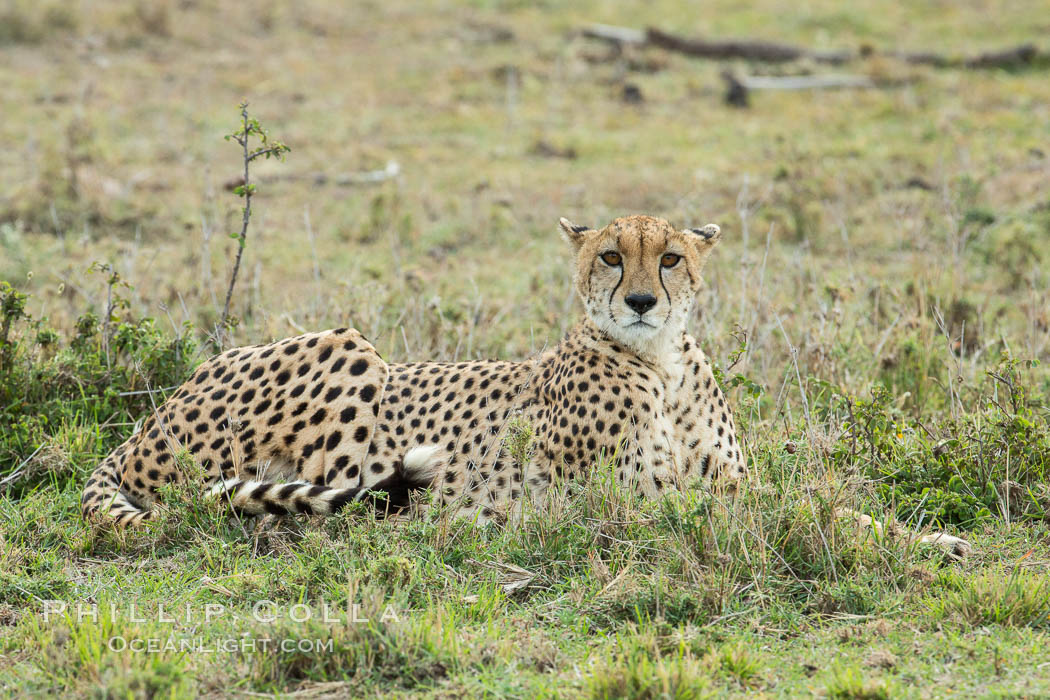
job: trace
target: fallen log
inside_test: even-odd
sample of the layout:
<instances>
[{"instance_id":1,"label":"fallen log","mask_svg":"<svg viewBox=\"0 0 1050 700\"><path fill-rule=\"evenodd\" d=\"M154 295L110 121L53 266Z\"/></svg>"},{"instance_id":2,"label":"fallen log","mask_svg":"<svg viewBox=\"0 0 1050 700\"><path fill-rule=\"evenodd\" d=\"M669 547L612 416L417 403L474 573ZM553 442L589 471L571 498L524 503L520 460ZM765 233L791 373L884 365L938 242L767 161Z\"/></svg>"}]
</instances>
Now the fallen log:
<instances>
[{"instance_id":1,"label":"fallen log","mask_svg":"<svg viewBox=\"0 0 1050 700\"><path fill-rule=\"evenodd\" d=\"M1026 44L1003 50L983 53L966 60L964 64L967 68L1011 68L1034 64L1038 59L1050 60L1050 55L1040 53L1033 44Z\"/></svg>"},{"instance_id":2,"label":"fallen log","mask_svg":"<svg viewBox=\"0 0 1050 700\"><path fill-rule=\"evenodd\" d=\"M724 98L727 104L739 107L749 107L749 95L751 90L798 90L821 89L863 89L876 87L876 83L869 76L844 74L805 75L799 76L739 76L727 70L721 73L721 77L725 81L727 90Z\"/></svg>"},{"instance_id":3,"label":"fallen log","mask_svg":"<svg viewBox=\"0 0 1050 700\"><path fill-rule=\"evenodd\" d=\"M823 51L774 41L746 39L711 39L684 36L649 27L643 31L630 28L601 24L591 24L581 30L582 36L608 42L618 47L631 46L638 47L653 46L695 57L718 60L743 60L772 63L783 63L807 59L815 62L839 65L858 59L879 55L891 57L912 64L946 68L988 69L1025 67L1039 64L1050 67L1050 53L1042 52L1031 43L981 53L970 57L949 55L930 51L879 50L866 44L858 52L848 49Z\"/></svg>"},{"instance_id":4,"label":"fallen log","mask_svg":"<svg viewBox=\"0 0 1050 700\"><path fill-rule=\"evenodd\" d=\"M840 74L822 74L820 75L781 76L740 76L736 79L748 90L795 90L818 89L869 88L877 87L870 77L862 75Z\"/></svg>"},{"instance_id":5,"label":"fallen log","mask_svg":"<svg viewBox=\"0 0 1050 700\"><path fill-rule=\"evenodd\" d=\"M581 34L586 37L620 45L641 45L647 42L645 31L603 24L592 24L582 29Z\"/></svg>"},{"instance_id":6,"label":"fallen log","mask_svg":"<svg viewBox=\"0 0 1050 700\"><path fill-rule=\"evenodd\" d=\"M734 39L718 40L684 37L650 27L646 29L645 34L647 43L666 49L697 57L717 59L740 59L764 62L779 63L794 61L808 58L818 62L837 64L848 62L856 56L850 50L832 51L815 51L787 44L758 40Z\"/></svg>"},{"instance_id":7,"label":"fallen log","mask_svg":"<svg viewBox=\"0 0 1050 700\"><path fill-rule=\"evenodd\" d=\"M939 68L962 67L973 69L1015 68L1033 65L1039 60L1050 60L1050 55L1040 53L1036 46L1030 43L1004 49L981 53L971 57L955 57L928 51L913 52L901 51L886 51L885 55L918 65L928 65Z\"/></svg>"}]
</instances>

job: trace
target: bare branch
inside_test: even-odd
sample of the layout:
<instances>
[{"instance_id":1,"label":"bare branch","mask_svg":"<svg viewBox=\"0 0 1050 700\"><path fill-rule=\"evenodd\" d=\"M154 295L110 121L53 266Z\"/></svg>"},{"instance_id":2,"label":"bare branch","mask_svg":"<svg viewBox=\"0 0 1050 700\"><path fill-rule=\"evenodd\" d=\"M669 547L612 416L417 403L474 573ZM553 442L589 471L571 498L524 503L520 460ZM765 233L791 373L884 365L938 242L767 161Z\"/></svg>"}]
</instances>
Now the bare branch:
<instances>
[{"instance_id":1,"label":"bare branch","mask_svg":"<svg viewBox=\"0 0 1050 700\"><path fill-rule=\"evenodd\" d=\"M808 58L822 63L840 64L851 60L855 57L853 52L848 50L834 51L816 51L791 45L759 40L738 39L712 40L701 38L684 37L649 27L646 31L647 43L666 49L697 57L717 59L741 59L777 63L793 61Z\"/></svg>"}]
</instances>

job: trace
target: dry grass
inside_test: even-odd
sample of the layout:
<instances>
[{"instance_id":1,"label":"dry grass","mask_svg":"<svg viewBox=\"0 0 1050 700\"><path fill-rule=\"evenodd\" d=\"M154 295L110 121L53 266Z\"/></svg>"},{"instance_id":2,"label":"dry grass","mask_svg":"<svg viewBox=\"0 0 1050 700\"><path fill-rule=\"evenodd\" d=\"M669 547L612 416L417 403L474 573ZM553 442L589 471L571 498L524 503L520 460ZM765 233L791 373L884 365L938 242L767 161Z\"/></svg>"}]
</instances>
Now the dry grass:
<instances>
[{"instance_id":1,"label":"dry grass","mask_svg":"<svg viewBox=\"0 0 1050 700\"><path fill-rule=\"evenodd\" d=\"M1002 352L1044 362L1021 377L1037 418L1050 392L1050 282L1046 72L936 70L873 57L850 67L894 86L875 90L760 93L745 112L724 105L718 65L647 49L618 56L575 32L585 22L786 40L822 48L874 46L967 53L1029 40L1045 12L1041 2L899 3L738 3L719 0L692 14L670 0L641 3L408 2L223 4L213 1L35 4L15 0L0 15L0 79L8 90L0 135L0 278L31 294L27 311L67 334L85 309L106 310L107 288L90 264L109 263L131 285L121 317L157 317L169 333L205 335L219 319L239 228L240 152L221 139L236 126L240 99L293 151L285 163L258 163L251 233L233 303L236 342L253 342L326 327L354 325L390 360L526 356L554 343L578 315L556 223L560 215L596 226L625 213L656 213L682 225L721 224L725 241L712 260L692 328L734 387L729 392L748 440L756 480L732 508L695 492L662 504L638 504L602 481L566 491L527 528L516 532L479 531L444 519L400 526L347 517L253 530L189 499L145 537L90 532L75 521L77 482L129 417L69 413L26 467L41 484L0 500L0 688L141 695L244 690L321 696L355 692L476 696L703 696L708 693L885 697L948 687L961 694L1045 693L1050 677L1031 663L1045 646L1045 526L1009 502L972 532L976 558L945 575L940 559L894 539L863 542L828 519L835 507L892 508L870 477L876 458L926 479L917 461L1015 459L1007 445L980 436L1032 433L1037 427L989 428L981 409L1011 401L1005 384L984 377ZM340 651L333 656L129 657L99 647L103 634L158 635L165 629L119 620L42 627L32 607L45 598L228 604L243 613L262 596L287 604L356 597L399 604L414 613L402 624L336 631ZM881 437L862 442L853 415L874 383L888 389ZM1011 471L1004 494L1046 504L1046 494ZM966 444L940 446L939 426L971 420ZM230 622L198 628L209 640L244 631ZM372 185L346 176L389 168L399 174ZM327 631L292 626L280 632L300 639ZM94 394L72 371L61 386Z\"/></svg>"},{"instance_id":2,"label":"dry grass","mask_svg":"<svg viewBox=\"0 0 1050 700\"><path fill-rule=\"evenodd\" d=\"M1015 352L1045 357L1047 278L1036 241L1046 235L1045 190L1050 161L1042 152L1038 104L1047 97L1044 75L878 68L913 73L917 80L895 90L762 94L746 113L720 103L716 65L668 55L663 71L632 74L620 63L588 60L598 47L571 32L585 18L636 25L663 17L663 26L714 33L763 35L759 12L710 7L704 26L684 25L670 4L606 12L580 4L560 12L484 3L416 13L412 5L380 3L345 12L329 4L253 6L251 11L207 3L167 4L169 32L139 32L115 2L80 17L75 32L40 45L9 45L5 79L26 97L8 108L1 134L13 146L0 155L5 259L0 273L39 293L37 302L59 323L99 300L99 284L84 273L90 261L112 261L134 288L134 310L179 321L214 322L229 264L238 200L223 188L238 172L236 151L219 140L236 120L235 102L246 95L260 118L295 149L291 161L259 168L261 189L236 312L244 321L237 339L248 341L350 322L368 333L388 358L522 356L556 340L570 320L570 290L555 225L559 215L599 224L621 213L652 212L687 225L717 220L728 235L708 272L709 287L695 325L716 358L735 345L728 332L743 327L751 341L739 370L773 387L793 346L802 369L831 380L862 383L908 337L937 347L937 315L960 309L950 333L967 336L961 374L972 377L975 357L991 355L1007 340ZM814 10L812 22L796 18L776 31L786 39L831 46L868 41L905 47L994 45L1023 36L1025 7L979 5L942 10ZM396 181L374 186L314 185L314 177L382 168L393 159L402 170ZM545 139L575 150L574 160L534 155L532 146ZM622 104L619 86L626 80L641 87L644 104Z\"/></svg>"}]
</instances>

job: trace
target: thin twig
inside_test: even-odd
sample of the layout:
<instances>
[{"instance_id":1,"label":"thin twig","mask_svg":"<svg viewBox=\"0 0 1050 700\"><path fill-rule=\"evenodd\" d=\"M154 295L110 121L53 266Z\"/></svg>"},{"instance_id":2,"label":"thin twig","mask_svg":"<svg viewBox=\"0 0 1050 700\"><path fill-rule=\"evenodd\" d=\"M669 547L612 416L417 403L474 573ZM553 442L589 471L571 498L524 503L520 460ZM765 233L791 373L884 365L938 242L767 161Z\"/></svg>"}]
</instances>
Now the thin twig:
<instances>
[{"instance_id":1,"label":"thin twig","mask_svg":"<svg viewBox=\"0 0 1050 700\"><path fill-rule=\"evenodd\" d=\"M247 109L248 103L244 102L240 105L242 120L241 130L226 137L241 145L244 168L243 183L235 187L235 192L244 197L245 203L243 208L242 227L239 235L235 236L239 244L225 299L221 320L216 334L221 350L227 338L227 331L231 301L246 243L251 213L251 200L254 188L250 180L250 163L260 157L268 158L272 156L280 158L291 149L280 142L270 141L266 132L256 120L249 118ZM250 152L249 141L252 134L255 134L262 144L260 148Z\"/></svg>"},{"instance_id":2,"label":"thin twig","mask_svg":"<svg viewBox=\"0 0 1050 700\"><path fill-rule=\"evenodd\" d=\"M244 159L243 191L245 200L243 211L242 227L239 239L239 244L225 300L220 324L221 332L220 339L224 339L232 295L236 282L242 257L245 247L251 211L251 192L249 164L254 156L249 157L248 146L248 135L250 131L250 126L248 120L247 103L243 103L241 109L243 130L242 137L233 136L235 140L241 145Z\"/></svg>"}]
</instances>

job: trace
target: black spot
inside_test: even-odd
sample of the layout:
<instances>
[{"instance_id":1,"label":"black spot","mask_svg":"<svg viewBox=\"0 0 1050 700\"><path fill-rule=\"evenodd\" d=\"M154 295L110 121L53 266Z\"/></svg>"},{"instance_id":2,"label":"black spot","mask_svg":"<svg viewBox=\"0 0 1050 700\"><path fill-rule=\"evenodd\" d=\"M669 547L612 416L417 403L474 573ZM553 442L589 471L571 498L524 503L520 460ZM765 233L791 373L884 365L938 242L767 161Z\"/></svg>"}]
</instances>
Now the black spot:
<instances>
[{"instance_id":1,"label":"black spot","mask_svg":"<svg viewBox=\"0 0 1050 700\"><path fill-rule=\"evenodd\" d=\"M288 499L300 486L300 484L291 483L293 484L288 484L281 487L276 496L277 498L282 499Z\"/></svg>"},{"instance_id":2,"label":"black spot","mask_svg":"<svg viewBox=\"0 0 1050 700\"><path fill-rule=\"evenodd\" d=\"M356 429L353 436L355 441L359 443L365 442L368 438L368 430L366 426L361 426Z\"/></svg>"},{"instance_id":3,"label":"black spot","mask_svg":"<svg viewBox=\"0 0 1050 700\"><path fill-rule=\"evenodd\" d=\"M365 373L367 371L369 363L364 359L360 359L352 363L349 370L351 375L358 376Z\"/></svg>"},{"instance_id":4,"label":"black spot","mask_svg":"<svg viewBox=\"0 0 1050 700\"><path fill-rule=\"evenodd\" d=\"M288 514L287 509L280 505L267 500L264 504L266 512L273 515L284 515Z\"/></svg>"}]
</instances>

